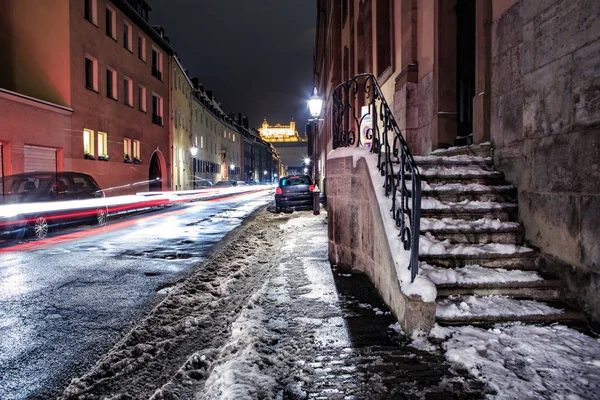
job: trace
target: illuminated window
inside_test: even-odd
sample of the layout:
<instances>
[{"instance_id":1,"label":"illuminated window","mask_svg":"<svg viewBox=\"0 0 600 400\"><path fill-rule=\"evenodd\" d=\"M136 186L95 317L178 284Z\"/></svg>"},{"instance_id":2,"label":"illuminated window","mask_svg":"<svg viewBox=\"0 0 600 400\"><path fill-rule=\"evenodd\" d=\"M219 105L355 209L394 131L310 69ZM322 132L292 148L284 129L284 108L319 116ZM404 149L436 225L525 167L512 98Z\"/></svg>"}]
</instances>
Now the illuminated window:
<instances>
[{"instance_id":1,"label":"illuminated window","mask_svg":"<svg viewBox=\"0 0 600 400\"><path fill-rule=\"evenodd\" d=\"M85 84L87 88L91 90L98 91L98 67L97 60L93 57L89 55L85 55Z\"/></svg>"},{"instance_id":2,"label":"illuminated window","mask_svg":"<svg viewBox=\"0 0 600 400\"><path fill-rule=\"evenodd\" d=\"M107 97L117 100L117 80L116 71L110 68L107 68L106 73L106 91Z\"/></svg>"},{"instance_id":3,"label":"illuminated window","mask_svg":"<svg viewBox=\"0 0 600 400\"><path fill-rule=\"evenodd\" d=\"M147 108L146 107L146 89L143 85L139 85L138 92L139 99L138 100L139 106L139 110L146 112Z\"/></svg>"},{"instance_id":4,"label":"illuminated window","mask_svg":"<svg viewBox=\"0 0 600 400\"><path fill-rule=\"evenodd\" d=\"M92 130L84 129L83 134L83 140L84 154L94 156L94 133Z\"/></svg>"},{"instance_id":5,"label":"illuminated window","mask_svg":"<svg viewBox=\"0 0 600 400\"><path fill-rule=\"evenodd\" d=\"M137 159L141 159L140 153L140 142L137 140L133 140L133 157Z\"/></svg>"},{"instance_id":6,"label":"illuminated window","mask_svg":"<svg viewBox=\"0 0 600 400\"><path fill-rule=\"evenodd\" d=\"M97 0L84 0L84 15L85 19L92 23L92 24L97 25Z\"/></svg>"},{"instance_id":7,"label":"illuminated window","mask_svg":"<svg viewBox=\"0 0 600 400\"><path fill-rule=\"evenodd\" d=\"M130 161L131 161L131 140L127 138L124 138L123 145L124 143L124 149L123 147L124 155L124 159Z\"/></svg>"},{"instance_id":8,"label":"illuminated window","mask_svg":"<svg viewBox=\"0 0 600 400\"><path fill-rule=\"evenodd\" d=\"M131 52L132 50L132 27L130 23L126 22L124 22L124 31L123 38L124 42L123 44L124 48Z\"/></svg>"},{"instance_id":9,"label":"illuminated window","mask_svg":"<svg viewBox=\"0 0 600 400\"><path fill-rule=\"evenodd\" d=\"M98 133L98 155L101 156L108 156L107 141L107 133L99 132Z\"/></svg>"},{"instance_id":10,"label":"illuminated window","mask_svg":"<svg viewBox=\"0 0 600 400\"><path fill-rule=\"evenodd\" d=\"M146 39L142 35L138 35L138 57L145 62L146 60Z\"/></svg>"},{"instance_id":11,"label":"illuminated window","mask_svg":"<svg viewBox=\"0 0 600 400\"><path fill-rule=\"evenodd\" d=\"M125 104L130 106L133 107L133 82L130 78L124 77L124 82L123 80L124 87L124 91L123 95Z\"/></svg>"},{"instance_id":12,"label":"illuminated window","mask_svg":"<svg viewBox=\"0 0 600 400\"><path fill-rule=\"evenodd\" d=\"M200 148L204 148L204 140L202 135L200 138L201 139L200 142Z\"/></svg>"},{"instance_id":13,"label":"illuminated window","mask_svg":"<svg viewBox=\"0 0 600 400\"><path fill-rule=\"evenodd\" d=\"M106 35L107 35L113 39L116 40L116 13L112 8L107 5L106 8Z\"/></svg>"},{"instance_id":14,"label":"illuminated window","mask_svg":"<svg viewBox=\"0 0 600 400\"><path fill-rule=\"evenodd\" d=\"M232 138L233 140L234 143L235 141L236 135L234 134Z\"/></svg>"}]
</instances>

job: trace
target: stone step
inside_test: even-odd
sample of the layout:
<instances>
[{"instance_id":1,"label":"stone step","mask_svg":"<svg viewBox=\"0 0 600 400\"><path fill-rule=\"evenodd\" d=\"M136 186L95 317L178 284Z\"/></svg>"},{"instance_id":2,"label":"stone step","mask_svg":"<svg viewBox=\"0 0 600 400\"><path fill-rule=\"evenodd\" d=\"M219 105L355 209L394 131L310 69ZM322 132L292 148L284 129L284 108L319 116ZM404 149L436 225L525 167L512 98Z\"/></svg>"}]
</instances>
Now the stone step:
<instances>
[{"instance_id":1,"label":"stone step","mask_svg":"<svg viewBox=\"0 0 600 400\"><path fill-rule=\"evenodd\" d=\"M496 316L490 315L454 317L450 318L440 317L436 317L436 322L440 325L445 326L454 325L452 326L463 325L489 325L499 323L517 322L530 323L543 323L547 324L556 323L561 323L567 325L580 325L587 321L584 313L576 311L565 311L564 313L547 315L527 315L515 316L517 315Z\"/></svg>"},{"instance_id":2,"label":"stone step","mask_svg":"<svg viewBox=\"0 0 600 400\"><path fill-rule=\"evenodd\" d=\"M466 220L477 220L482 218L497 219L501 221L516 221L518 217L518 208L517 204L506 203L498 207L483 208L463 207L459 205L449 208L444 209L432 208L421 208L421 216L425 218L434 218L438 219L445 218L450 218Z\"/></svg>"},{"instance_id":3,"label":"stone step","mask_svg":"<svg viewBox=\"0 0 600 400\"><path fill-rule=\"evenodd\" d=\"M472 201L487 201L509 203L516 203L517 199L517 193L516 188L509 186L488 186L489 189L485 190L462 190L458 189L450 190L445 190L443 185L438 188L434 186L430 186L421 190L422 197L431 197L443 201L451 202Z\"/></svg>"},{"instance_id":4,"label":"stone step","mask_svg":"<svg viewBox=\"0 0 600 400\"><path fill-rule=\"evenodd\" d=\"M493 157L492 153L493 149L490 142L483 143L474 145L455 147L451 147L444 149L438 149L433 151L430 155L435 156L442 156L449 157L453 156L464 155L478 157Z\"/></svg>"},{"instance_id":5,"label":"stone step","mask_svg":"<svg viewBox=\"0 0 600 400\"><path fill-rule=\"evenodd\" d=\"M527 270L538 270L538 260L539 256L536 251L511 254L499 254L495 253L473 254L423 254L419 256L419 260L435 266L444 267L462 267L468 265L479 265L486 268L520 269Z\"/></svg>"},{"instance_id":6,"label":"stone step","mask_svg":"<svg viewBox=\"0 0 600 400\"><path fill-rule=\"evenodd\" d=\"M437 239L441 241L448 240L452 243L460 243L479 244L494 243L515 244L519 245L523 244L524 236L524 230L522 226L515 227L492 229L422 229L420 234L425 234L429 233Z\"/></svg>"},{"instance_id":7,"label":"stone step","mask_svg":"<svg viewBox=\"0 0 600 400\"><path fill-rule=\"evenodd\" d=\"M542 301L555 301L559 299L560 293L560 280L537 280L539 281L515 282L496 282L474 283L458 283L436 284L438 298L461 295L477 295L482 296L499 295L510 296L516 299L528 299Z\"/></svg>"},{"instance_id":8,"label":"stone step","mask_svg":"<svg viewBox=\"0 0 600 400\"><path fill-rule=\"evenodd\" d=\"M424 169L439 166L443 166L450 167L454 166L463 167L477 167L489 170L493 170L494 163L491 157L483 158L485 157L459 156L448 157L442 156L433 156L414 156L413 158L419 168Z\"/></svg>"},{"instance_id":9,"label":"stone step","mask_svg":"<svg viewBox=\"0 0 600 400\"><path fill-rule=\"evenodd\" d=\"M497 171L491 171L485 174L469 174L462 172L454 171L450 171L443 173L440 171L431 170L430 173L421 174L421 180L429 185L444 184L444 185L451 184L460 184L464 185L469 184L477 184L489 186L496 186L505 184L504 173ZM410 183L410 175L406 174L405 178L407 179L407 187Z\"/></svg>"}]
</instances>

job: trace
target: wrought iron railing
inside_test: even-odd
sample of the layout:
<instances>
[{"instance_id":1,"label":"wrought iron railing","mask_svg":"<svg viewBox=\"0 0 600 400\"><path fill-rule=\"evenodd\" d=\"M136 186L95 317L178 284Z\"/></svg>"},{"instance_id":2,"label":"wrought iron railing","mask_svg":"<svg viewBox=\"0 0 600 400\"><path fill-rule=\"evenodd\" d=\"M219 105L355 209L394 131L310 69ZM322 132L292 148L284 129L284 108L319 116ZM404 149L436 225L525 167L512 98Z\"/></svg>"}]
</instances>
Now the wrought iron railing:
<instances>
[{"instance_id":1,"label":"wrought iron railing","mask_svg":"<svg viewBox=\"0 0 600 400\"><path fill-rule=\"evenodd\" d=\"M399 234L405 250L410 250L410 261L411 281L413 281L418 273L418 266L421 200L421 182L420 173L374 75L370 74L360 74L337 86L332 93L333 107L333 124L332 128L333 148L356 146L369 146L371 152L377 155L377 164L383 178L386 198L391 196L392 203L391 213L399 230Z\"/></svg>"}]
</instances>

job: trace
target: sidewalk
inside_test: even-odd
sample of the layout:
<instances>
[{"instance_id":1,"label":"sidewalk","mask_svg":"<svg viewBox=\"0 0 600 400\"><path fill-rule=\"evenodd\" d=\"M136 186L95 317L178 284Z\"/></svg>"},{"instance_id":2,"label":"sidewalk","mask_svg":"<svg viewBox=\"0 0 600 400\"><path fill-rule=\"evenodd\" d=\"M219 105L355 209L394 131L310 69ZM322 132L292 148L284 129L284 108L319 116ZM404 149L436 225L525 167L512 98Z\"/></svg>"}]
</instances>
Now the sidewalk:
<instances>
[{"instance_id":1,"label":"sidewalk","mask_svg":"<svg viewBox=\"0 0 600 400\"><path fill-rule=\"evenodd\" d=\"M327 256L327 236L326 213L314 217L309 211L276 215L262 210L238 232L207 262L172 292L86 375L73 381L63 396L70 399L328 399L595 399L600 390L600 342L563 326L499 325L490 330L468 327L434 328L429 340L422 336L406 337L366 277L346 272L330 265Z\"/></svg>"}]
</instances>

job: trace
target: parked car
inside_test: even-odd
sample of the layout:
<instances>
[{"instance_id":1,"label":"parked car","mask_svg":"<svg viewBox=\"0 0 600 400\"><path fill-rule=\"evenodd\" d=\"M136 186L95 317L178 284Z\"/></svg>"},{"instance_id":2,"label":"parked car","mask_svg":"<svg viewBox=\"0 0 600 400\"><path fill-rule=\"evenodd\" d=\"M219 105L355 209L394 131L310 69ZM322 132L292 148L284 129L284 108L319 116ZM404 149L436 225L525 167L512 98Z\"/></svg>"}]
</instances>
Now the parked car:
<instances>
[{"instance_id":1,"label":"parked car","mask_svg":"<svg viewBox=\"0 0 600 400\"><path fill-rule=\"evenodd\" d=\"M226 188L233 187L235 186L234 182L236 181L231 181L225 180L227 181L220 181L213 185L214 188Z\"/></svg>"},{"instance_id":2,"label":"parked car","mask_svg":"<svg viewBox=\"0 0 600 400\"><path fill-rule=\"evenodd\" d=\"M96 199L106 196L92 176L84 173L72 172L48 172L40 171L6 176L0 179L0 204L7 206L20 204L35 203L68 202L79 200ZM33 234L36 238L41 239L46 237L49 230L62 225L87 223L101 225L107 224L107 205L84 205L73 209L73 203L64 208L43 206L25 208L21 211L14 211L15 215L6 215L0 216L0 233L9 234L15 233L21 235Z\"/></svg>"},{"instance_id":3,"label":"parked car","mask_svg":"<svg viewBox=\"0 0 600 400\"><path fill-rule=\"evenodd\" d=\"M245 181L236 181L236 186L240 187L244 187L249 186Z\"/></svg>"},{"instance_id":4,"label":"parked car","mask_svg":"<svg viewBox=\"0 0 600 400\"><path fill-rule=\"evenodd\" d=\"M196 178L195 182L194 183L196 189L202 189L211 188L214 186L211 180L200 178Z\"/></svg>"},{"instance_id":5,"label":"parked car","mask_svg":"<svg viewBox=\"0 0 600 400\"><path fill-rule=\"evenodd\" d=\"M286 209L302 210L311 209L313 208L313 193L314 185L310 175L292 175L290 176L285 176L280 178L275 194L275 211L279 212Z\"/></svg>"}]
</instances>

